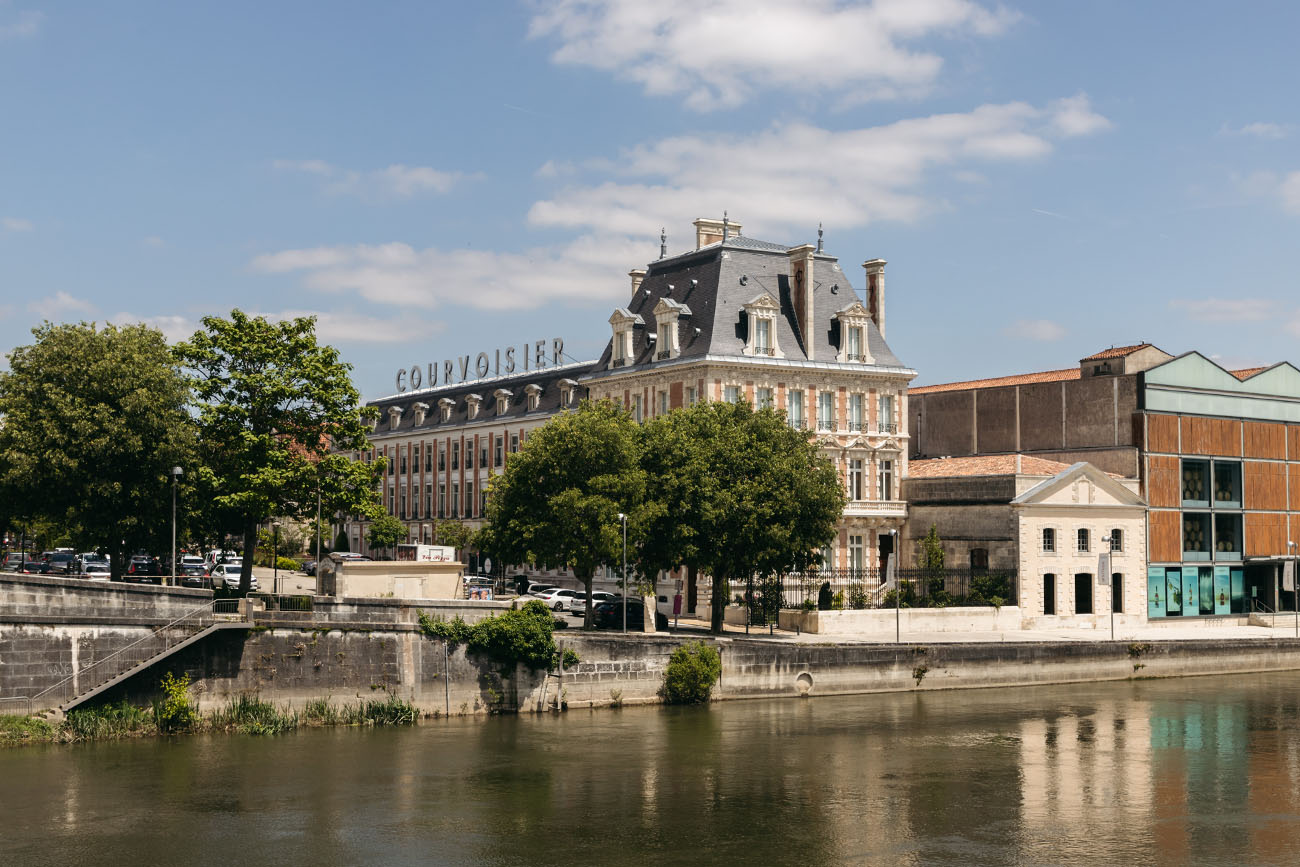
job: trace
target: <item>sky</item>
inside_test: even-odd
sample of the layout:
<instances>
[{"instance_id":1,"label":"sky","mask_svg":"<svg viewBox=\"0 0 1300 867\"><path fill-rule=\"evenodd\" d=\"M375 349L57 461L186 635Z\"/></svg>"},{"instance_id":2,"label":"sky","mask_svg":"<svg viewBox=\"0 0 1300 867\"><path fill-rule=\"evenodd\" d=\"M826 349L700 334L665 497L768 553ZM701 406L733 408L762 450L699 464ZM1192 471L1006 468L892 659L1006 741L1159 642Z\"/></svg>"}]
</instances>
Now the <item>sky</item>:
<instances>
[{"instance_id":1,"label":"sky","mask_svg":"<svg viewBox=\"0 0 1300 867\"><path fill-rule=\"evenodd\" d=\"M1174 354L1197 350L1231 368L1300 360L1300 295L1295 253L1300 235L1299 3L985 2L981 0L634 0L439 2L0 2L0 354L28 342L41 321L149 322L175 340L234 307L270 317L317 316L320 339L338 346L366 399L393 393L396 369L561 336L572 361L596 358L609 338L608 314L629 297L628 271L658 258L661 227L672 255L694 246L693 219L730 215L748 236L790 245L815 242L818 228L860 292L865 259L886 258L888 343L924 384L1065 367L1104 347L1149 341Z\"/></svg>"}]
</instances>

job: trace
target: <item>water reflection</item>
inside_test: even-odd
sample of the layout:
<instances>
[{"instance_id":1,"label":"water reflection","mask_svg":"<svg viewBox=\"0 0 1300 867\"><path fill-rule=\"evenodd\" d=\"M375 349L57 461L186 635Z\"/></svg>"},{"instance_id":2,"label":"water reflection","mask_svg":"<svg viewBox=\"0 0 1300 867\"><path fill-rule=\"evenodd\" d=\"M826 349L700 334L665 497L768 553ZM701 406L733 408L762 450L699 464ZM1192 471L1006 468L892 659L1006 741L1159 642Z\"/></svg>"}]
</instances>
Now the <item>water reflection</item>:
<instances>
[{"instance_id":1,"label":"water reflection","mask_svg":"<svg viewBox=\"0 0 1300 867\"><path fill-rule=\"evenodd\" d=\"M268 739L223 736L0 752L0 864L69 864L610 864L762 863L767 864L1300 864L1297 674L1233 678L728 704L701 709L631 709L550 716L441 721L407 731L321 730Z\"/></svg>"}]
</instances>

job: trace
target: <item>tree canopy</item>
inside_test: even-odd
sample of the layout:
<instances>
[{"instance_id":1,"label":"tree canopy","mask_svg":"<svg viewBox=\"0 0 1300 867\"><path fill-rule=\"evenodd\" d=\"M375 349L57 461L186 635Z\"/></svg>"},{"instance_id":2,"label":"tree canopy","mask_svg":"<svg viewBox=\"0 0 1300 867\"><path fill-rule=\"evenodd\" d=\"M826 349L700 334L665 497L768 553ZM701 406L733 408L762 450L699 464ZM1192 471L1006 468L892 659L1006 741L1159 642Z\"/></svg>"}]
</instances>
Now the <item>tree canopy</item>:
<instances>
[{"instance_id":1,"label":"tree canopy","mask_svg":"<svg viewBox=\"0 0 1300 867\"><path fill-rule=\"evenodd\" d=\"M488 499L487 525L480 540L485 551L504 562L535 563L547 568L570 567L590 595L596 567L621 561L624 532L618 514L629 515L629 545L636 542L647 477L641 466L638 427L626 411L611 402L584 402L577 411L560 414L532 433L507 463L504 473L493 478ZM592 626L592 606L587 606L586 627Z\"/></svg>"},{"instance_id":2,"label":"tree canopy","mask_svg":"<svg viewBox=\"0 0 1300 867\"><path fill-rule=\"evenodd\" d=\"M188 465L193 449L193 431L185 408L189 391L160 331L143 325L45 324L33 329L35 343L12 350L9 371L0 373L0 493L10 522L44 519L65 528L78 548L107 548L112 554L113 578L119 577L130 553L142 547L164 545L170 534L171 467Z\"/></svg>"},{"instance_id":3,"label":"tree canopy","mask_svg":"<svg viewBox=\"0 0 1300 867\"><path fill-rule=\"evenodd\" d=\"M198 449L201 460L212 472L214 512L235 523L245 539L241 590L248 590L257 541L256 526L274 516L295 517L315 516L318 494L334 510L375 515L377 508L376 469L383 465L370 465L330 454L330 449L353 450L368 448L366 419L374 413L358 406L359 396L350 380L351 366L341 361L335 348L317 344L313 317L274 322L235 309L228 320L208 315L202 320L203 328L176 349L191 375L198 408Z\"/></svg>"}]
</instances>

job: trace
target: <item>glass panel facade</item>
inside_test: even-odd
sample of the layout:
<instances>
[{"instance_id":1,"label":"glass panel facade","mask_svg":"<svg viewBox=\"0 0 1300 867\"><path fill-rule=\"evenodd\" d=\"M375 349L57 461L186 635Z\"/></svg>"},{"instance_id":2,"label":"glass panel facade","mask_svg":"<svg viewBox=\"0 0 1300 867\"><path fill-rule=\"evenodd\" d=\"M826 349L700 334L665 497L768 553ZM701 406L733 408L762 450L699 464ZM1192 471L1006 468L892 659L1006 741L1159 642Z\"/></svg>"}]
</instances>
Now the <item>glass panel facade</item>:
<instances>
[{"instance_id":1,"label":"glass panel facade","mask_svg":"<svg viewBox=\"0 0 1300 867\"><path fill-rule=\"evenodd\" d=\"M1148 567L1147 576L1147 596L1148 618L1165 617L1167 592L1165 586L1165 567Z\"/></svg>"},{"instance_id":2,"label":"glass panel facade","mask_svg":"<svg viewBox=\"0 0 1300 867\"><path fill-rule=\"evenodd\" d=\"M1215 536L1215 547L1214 560L1242 560L1242 518L1241 514L1228 513L1214 515Z\"/></svg>"},{"instance_id":3,"label":"glass panel facade","mask_svg":"<svg viewBox=\"0 0 1300 867\"><path fill-rule=\"evenodd\" d=\"M1229 568L1224 566L1214 566L1214 615L1225 615L1231 613L1231 584Z\"/></svg>"},{"instance_id":4,"label":"glass panel facade","mask_svg":"<svg viewBox=\"0 0 1300 867\"><path fill-rule=\"evenodd\" d=\"M1185 567L1181 569L1182 587L1181 599L1183 616L1194 616L1198 614L1200 609L1199 590L1199 567Z\"/></svg>"},{"instance_id":5,"label":"glass panel facade","mask_svg":"<svg viewBox=\"0 0 1300 867\"><path fill-rule=\"evenodd\" d=\"M1183 513L1183 560L1187 561L1210 560L1211 526L1210 513Z\"/></svg>"},{"instance_id":6,"label":"glass panel facade","mask_svg":"<svg viewBox=\"0 0 1300 867\"><path fill-rule=\"evenodd\" d=\"M1212 615L1215 611L1213 567L1198 567L1199 595L1199 615Z\"/></svg>"},{"instance_id":7,"label":"glass panel facade","mask_svg":"<svg viewBox=\"0 0 1300 867\"><path fill-rule=\"evenodd\" d=\"M1182 465L1182 500L1184 506L1196 506L1209 507L1209 462L1201 460L1183 460Z\"/></svg>"},{"instance_id":8,"label":"glass panel facade","mask_svg":"<svg viewBox=\"0 0 1300 867\"><path fill-rule=\"evenodd\" d=\"M1241 464L1236 462L1214 461L1214 507L1238 508L1241 506L1242 472Z\"/></svg>"}]
</instances>

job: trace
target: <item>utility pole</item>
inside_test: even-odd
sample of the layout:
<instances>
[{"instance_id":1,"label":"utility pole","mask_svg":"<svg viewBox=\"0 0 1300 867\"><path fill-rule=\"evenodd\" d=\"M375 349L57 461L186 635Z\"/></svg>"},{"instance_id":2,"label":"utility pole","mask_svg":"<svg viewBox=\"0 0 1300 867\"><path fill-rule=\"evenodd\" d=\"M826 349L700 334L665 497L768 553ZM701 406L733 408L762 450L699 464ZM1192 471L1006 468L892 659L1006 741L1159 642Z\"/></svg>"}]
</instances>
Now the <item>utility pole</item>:
<instances>
[{"instance_id":1,"label":"utility pole","mask_svg":"<svg viewBox=\"0 0 1300 867\"><path fill-rule=\"evenodd\" d=\"M622 525L623 542L622 565L623 604L622 609L623 620L622 629L623 633L627 634L627 614L629 599L627 580L627 515L619 512L618 517ZM589 598L588 605L593 604Z\"/></svg>"},{"instance_id":2,"label":"utility pole","mask_svg":"<svg viewBox=\"0 0 1300 867\"><path fill-rule=\"evenodd\" d=\"M181 466L174 466L171 470L173 484L172 489L172 523L170 572L171 570L171 585L176 585L176 563L177 557L176 530L177 494L179 479L183 472Z\"/></svg>"}]
</instances>

